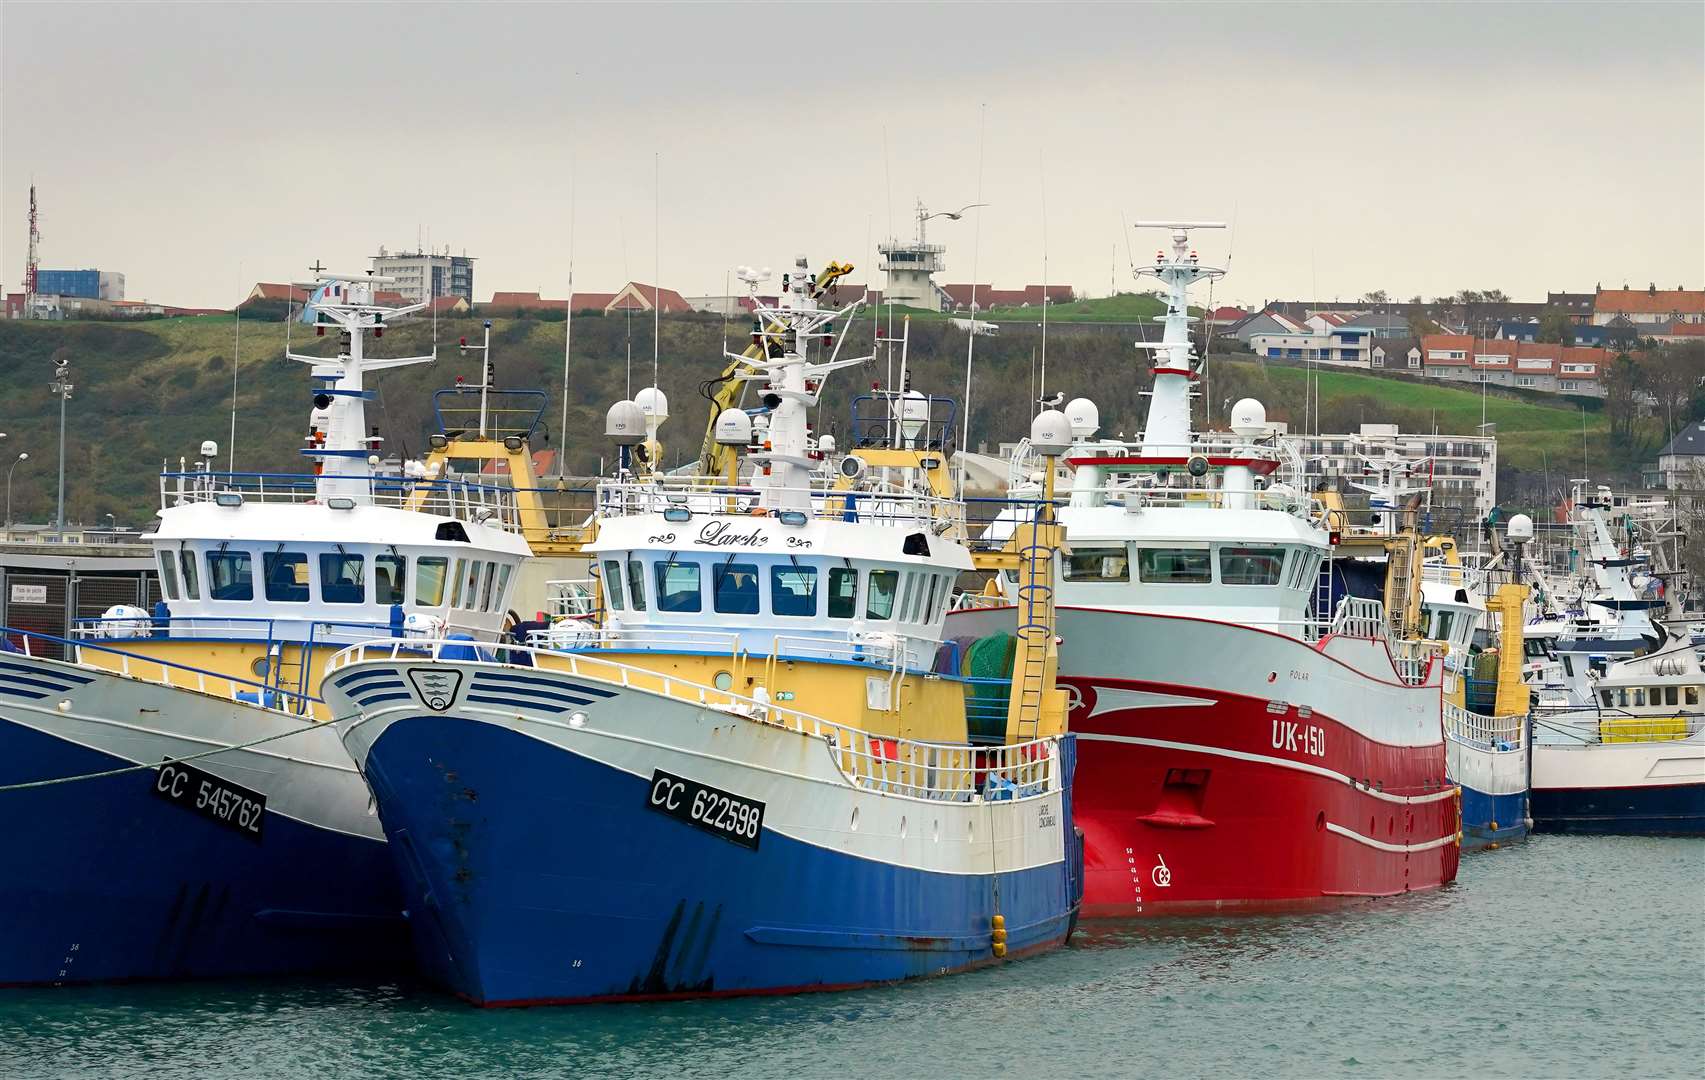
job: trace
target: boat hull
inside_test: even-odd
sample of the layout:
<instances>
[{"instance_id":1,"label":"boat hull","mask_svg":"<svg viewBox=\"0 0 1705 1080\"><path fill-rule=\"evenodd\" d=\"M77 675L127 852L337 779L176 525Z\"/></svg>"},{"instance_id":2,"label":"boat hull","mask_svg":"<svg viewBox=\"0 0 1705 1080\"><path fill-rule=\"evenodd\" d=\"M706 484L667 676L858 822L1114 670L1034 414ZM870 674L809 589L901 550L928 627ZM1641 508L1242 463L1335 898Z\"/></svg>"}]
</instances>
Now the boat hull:
<instances>
[{"instance_id":1,"label":"boat hull","mask_svg":"<svg viewBox=\"0 0 1705 1080\"><path fill-rule=\"evenodd\" d=\"M1685 740L1640 743L1584 744L1537 743L1534 752L1533 813L1536 831L1584 834L1705 835L1705 734L1696 734Z\"/></svg>"},{"instance_id":2,"label":"boat hull","mask_svg":"<svg viewBox=\"0 0 1705 1080\"><path fill-rule=\"evenodd\" d=\"M266 809L244 829L217 820L161 792L178 776L157 768L0 792L0 814L8 839L7 871L0 880L0 984L22 985L335 972L399 973L408 961L400 895L378 829L350 829L350 820L366 814L366 790L329 730L280 741L277 754L201 759L197 770L266 796ZM98 674L77 667L6 655L0 683L0 788L117 770L207 750L214 738L238 742L252 723L301 722L207 697ZM301 813L301 804L327 798L345 804L330 818ZM337 752L342 769L313 759Z\"/></svg>"},{"instance_id":3,"label":"boat hull","mask_svg":"<svg viewBox=\"0 0 1705 1080\"><path fill-rule=\"evenodd\" d=\"M411 922L421 968L455 994L485 1007L831 990L945 973L995 962L991 917L1005 916L1008 958L1064 943L1076 914L1063 793L1015 802L942 804L850 788L832 771L833 757L820 739L656 695L602 689L583 679L544 690L587 701L578 728L529 703L493 709L463 700L437 715L419 704L358 722L345 737L371 783L410 901ZM671 776L765 807L755 846L734 842L664 811ZM968 838L966 830L994 829L1003 871L990 873L988 834Z\"/></svg>"},{"instance_id":4,"label":"boat hull","mask_svg":"<svg viewBox=\"0 0 1705 1080\"><path fill-rule=\"evenodd\" d=\"M1452 736L1446 742L1448 776L1461 788L1462 847L1465 852L1497 847L1526 838L1532 826L1527 788L1528 753L1524 748L1502 749Z\"/></svg>"},{"instance_id":5,"label":"boat hull","mask_svg":"<svg viewBox=\"0 0 1705 1080\"><path fill-rule=\"evenodd\" d=\"M1317 647L1281 635L1206 620L1062 606L1061 679L1074 699L1071 726L1080 743L1073 812L1085 838L1085 917L1127 917L1237 910L1299 909L1434 888L1455 879L1460 851L1458 791L1447 780L1438 685L1403 686L1381 644L1343 639ZM992 623L966 619L953 632L992 630ZM1384 663L1385 679L1367 676Z\"/></svg>"}]
</instances>

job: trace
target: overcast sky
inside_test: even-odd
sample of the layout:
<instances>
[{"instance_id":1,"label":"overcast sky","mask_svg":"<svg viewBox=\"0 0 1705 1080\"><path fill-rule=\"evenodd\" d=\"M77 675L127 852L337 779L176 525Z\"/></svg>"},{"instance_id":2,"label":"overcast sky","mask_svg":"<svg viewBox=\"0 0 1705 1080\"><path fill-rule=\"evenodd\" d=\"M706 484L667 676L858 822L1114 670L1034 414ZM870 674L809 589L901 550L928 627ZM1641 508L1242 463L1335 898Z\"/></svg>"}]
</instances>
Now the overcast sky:
<instances>
[{"instance_id":1,"label":"overcast sky","mask_svg":"<svg viewBox=\"0 0 1705 1080\"><path fill-rule=\"evenodd\" d=\"M1047 277L1098 296L1130 282L1122 216L1235 220L1234 233L1200 244L1205 257L1235 256L1218 299L1351 298L1380 287L1401 298L1496 286L1520 298L1627 283L1699 287L1705 275L1705 4L1251 5L603 6L399 4L37 4L0 1L0 282L15 291L25 262L27 185L39 185L43 267L121 270L131 298L228 307L256 280L301 279L310 263L361 271L379 245L413 246L418 236L476 256L476 290L567 292L571 245L577 288L590 292L657 278L687 294L719 292L732 265L784 266L797 253L855 261L862 282L884 233L911 234L914 200L942 209L985 200L980 219L931 223L931 239L948 244L946 283L977 279L1012 288ZM1130 250L1151 259L1158 236L1135 234Z\"/></svg>"}]
</instances>

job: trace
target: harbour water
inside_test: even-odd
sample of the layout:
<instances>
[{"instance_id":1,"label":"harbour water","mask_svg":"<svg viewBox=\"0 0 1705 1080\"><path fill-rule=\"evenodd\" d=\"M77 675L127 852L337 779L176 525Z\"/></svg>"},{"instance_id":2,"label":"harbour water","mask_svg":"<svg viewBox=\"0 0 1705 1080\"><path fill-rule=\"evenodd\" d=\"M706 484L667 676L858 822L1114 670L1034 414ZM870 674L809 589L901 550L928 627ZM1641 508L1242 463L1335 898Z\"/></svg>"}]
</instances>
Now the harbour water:
<instances>
[{"instance_id":1,"label":"harbour water","mask_svg":"<svg viewBox=\"0 0 1705 1080\"><path fill-rule=\"evenodd\" d=\"M371 1077L724 1076L728 1077L1045 1076L1469 1076L1692 1076L1705 1058L1705 843L1695 839L1539 836L1523 845L1464 858L1458 883L1440 891L1309 915L1092 924L1065 950L998 969L862 992L667 1004L481 1011L417 986L332 984L307 980L0 991L0 1077L31 1077Z\"/></svg>"}]
</instances>

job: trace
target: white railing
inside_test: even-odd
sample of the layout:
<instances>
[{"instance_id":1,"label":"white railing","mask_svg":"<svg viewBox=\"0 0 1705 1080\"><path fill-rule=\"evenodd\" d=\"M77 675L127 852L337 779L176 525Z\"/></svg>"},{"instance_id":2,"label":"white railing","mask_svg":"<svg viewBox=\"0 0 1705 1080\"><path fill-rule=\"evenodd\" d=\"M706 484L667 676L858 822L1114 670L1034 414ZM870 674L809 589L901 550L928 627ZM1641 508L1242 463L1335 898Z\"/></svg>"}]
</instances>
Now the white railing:
<instances>
[{"instance_id":1,"label":"white railing","mask_svg":"<svg viewBox=\"0 0 1705 1080\"><path fill-rule=\"evenodd\" d=\"M770 702L699 684L664 673L583 653L564 653L528 646L506 646L496 652L529 653L532 666L504 664L496 660L444 659L443 652L450 648L459 658L472 643L464 641L405 639L386 639L360 643L338 652L326 664L326 678L353 664L375 661L494 665L515 671L563 672L579 678L697 705L824 740L846 782L862 789L914 799L971 803L985 797L1026 799L1058 791L1061 778L1057 740L1042 739L995 748L924 742L868 732Z\"/></svg>"},{"instance_id":2,"label":"white railing","mask_svg":"<svg viewBox=\"0 0 1705 1080\"><path fill-rule=\"evenodd\" d=\"M519 530L519 516L514 489L460 478L418 479L376 476L338 480L345 485L366 485L366 491L352 498L359 504L415 510L512 531ZM297 474L243 473L189 471L159 474L161 509L200 502L234 506L249 502L300 504L320 503L316 476Z\"/></svg>"},{"instance_id":3,"label":"white railing","mask_svg":"<svg viewBox=\"0 0 1705 1080\"><path fill-rule=\"evenodd\" d=\"M1470 711L1447 701L1443 706L1444 733L1459 740L1494 749L1505 750L1519 750L1525 742L1527 718L1524 714L1500 716L1487 716Z\"/></svg>"},{"instance_id":4,"label":"white railing","mask_svg":"<svg viewBox=\"0 0 1705 1080\"><path fill-rule=\"evenodd\" d=\"M529 645L547 649L618 649L728 654L731 658L740 652L741 635L736 632L674 628L611 628L595 626L577 619L571 619L547 630L535 632L529 636Z\"/></svg>"},{"instance_id":5,"label":"white railing","mask_svg":"<svg viewBox=\"0 0 1705 1080\"><path fill-rule=\"evenodd\" d=\"M810 517L906 525L945 521L962 526L965 517L963 503L904 486L869 480L847 490L836 489L831 479L802 488L779 488L747 483L731 485L724 479L701 476L667 476L645 481L607 481L598 485L597 514L607 517L659 514L675 511L690 515L757 514L761 495L775 505L796 506Z\"/></svg>"},{"instance_id":6,"label":"white railing","mask_svg":"<svg viewBox=\"0 0 1705 1080\"><path fill-rule=\"evenodd\" d=\"M1378 640L1388 639L1384 606L1380 601L1361 597L1345 596L1341 600L1329 629L1331 635Z\"/></svg>"},{"instance_id":7,"label":"white railing","mask_svg":"<svg viewBox=\"0 0 1705 1080\"><path fill-rule=\"evenodd\" d=\"M546 614L553 619L578 618L594 614L597 610L596 592L594 578L579 579L555 579L546 582Z\"/></svg>"}]
</instances>

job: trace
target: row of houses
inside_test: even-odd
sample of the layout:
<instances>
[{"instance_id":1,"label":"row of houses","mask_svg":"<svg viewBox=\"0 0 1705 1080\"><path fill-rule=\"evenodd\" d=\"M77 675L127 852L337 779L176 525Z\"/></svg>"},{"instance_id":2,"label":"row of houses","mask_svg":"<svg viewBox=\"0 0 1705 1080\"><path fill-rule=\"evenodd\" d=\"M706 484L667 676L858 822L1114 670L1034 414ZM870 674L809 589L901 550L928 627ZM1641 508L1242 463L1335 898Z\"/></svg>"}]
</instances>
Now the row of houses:
<instances>
[{"instance_id":1,"label":"row of houses","mask_svg":"<svg viewBox=\"0 0 1705 1080\"><path fill-rule=\"evenodd\" d=\"M1613 354L1601 347L1569 346L1503 339L1485 339L1463 334L1429 334L1417 342L1397 343L1380 358L1379 368L1417 371L1427 377L1578 396L1604 397L1604 374Z\"/></svg>"}]
</instances>

